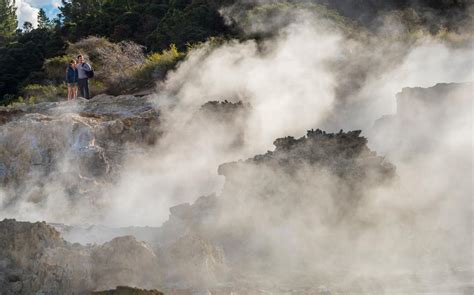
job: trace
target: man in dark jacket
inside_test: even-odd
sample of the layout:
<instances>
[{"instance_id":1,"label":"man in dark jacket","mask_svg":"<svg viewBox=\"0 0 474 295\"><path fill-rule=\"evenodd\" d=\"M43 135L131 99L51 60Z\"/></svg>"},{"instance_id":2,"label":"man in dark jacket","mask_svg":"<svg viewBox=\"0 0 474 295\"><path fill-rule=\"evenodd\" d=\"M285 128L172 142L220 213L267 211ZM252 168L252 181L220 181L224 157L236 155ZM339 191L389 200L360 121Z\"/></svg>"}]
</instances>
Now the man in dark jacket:
<instances>
[{"instance_id":1,"label":"man in dark jacket","mask_svg":"<svg viewBox=\"0 0 474 295\"><path fill-rule=\"evenodd\" d=\"M90 99L89 87L88 82L88 77L87 73L88 71L92 71L92 67L87 63L84 60L84 59L83 55L79 55L77 59L78 82L78 88L80 96L86 98L86 99Z\"/></svg>"}]
</instances>

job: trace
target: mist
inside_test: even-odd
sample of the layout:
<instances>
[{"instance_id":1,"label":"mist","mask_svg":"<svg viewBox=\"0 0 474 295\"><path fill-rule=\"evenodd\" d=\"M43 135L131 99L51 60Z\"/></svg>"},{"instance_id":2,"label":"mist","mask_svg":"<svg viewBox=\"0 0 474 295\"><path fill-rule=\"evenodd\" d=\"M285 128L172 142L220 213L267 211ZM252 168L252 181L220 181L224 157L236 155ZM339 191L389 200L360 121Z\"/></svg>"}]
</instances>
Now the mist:
<instances>
[{"instance_id":1,"label":"mist","mask_svg":"<svg viewBox=\"0 0 474 295\"><path fill-rule=\"evenodd\" d=\"M158 225L168 217L168 207L184 202L191 202L198 196L220 191L224 180L217 175L217 166L222 163L245 158L271 150L274 139L288 135L301 136L309 129L320 127L329 131L361 129L367 135L375 122L381 116L397 112L395 95L403 88L416 86L429 87L441 82L464 82L473 80L471 48L451 48L442 41L427 37L410 44L402 44L379 38L380 43L363 44L356 40L348 38L331 23L317 21L306 12L290 24L280 29L278 34L271 39L261 42L250 40L245 42L231 41L219 45L205 44L191 52L184 62L159 85L154 100L165 115L163 126L165 136L152 153L143 159L133 158L129 167L125 169L117 189L112 195L113 208L106 219L113 225L125 214L128 218L125 223L131 222L135 225ZM250 106L248 117L234 130L243 130L244 138L243 145L231 151L222 148L222 142L235 135L220 133L218 138L204 126L187 123L205 102L224 99L235 102L242 101ZM348 80L358 80L360 76L365 76L364 82L352 88ZM372 63L364 66L360 74L360 62Z\"/></svg>"},{"instance_id":2,"label":"mist","mask_svg":"<svg viewBox=\"0 0 474 295\"><path fill-rule=\"evenodd\" d=\"M273 279L262 279L267 284L286 278L288 284L297 278L323 284L332 284L343 290L362 277L379 279L390 288L398 288L397 282L404 273L415 274L421 283L434 284L440 275L450 284L457 284L456 269L473 269L472 243L473 207L473 161L472 100L474 75L472 43L457 43L429 34L418 37L408 36L403 23L388 20L377 31L358 35L311 10L291 9L283 14L248 25L235 6L221 10L228 22L233 22L250 34L271 33L267 38L223 41L212 40L195 47L166 79L156 85L156 91L149 99L160 111L160 137L156 144L139 153L129 152L113 184L105 184L95 203L71 202L56 189L59 184L53 180L45 185L51 189L49 206L31 209L21 204L7 214L20 219L79 224L99 224L111 227L144 226L165 227L171 207L184 203L193 203L201 196L217 195L219 203L212 216L202 216L208 227L199 233L223 247L230 263L245 274L266 274ZM368 162L367 175L361 178L341 177L331 165L297 164L291 173L272 162L266 166L255 161L234 163L235 171L229 174L217 172L221 164L248 159L274 149L274 141L285 136L301 137L316 127L330 132L360 130L377 157L364 149L355 155ZM405 87L433 87L436 83L471 82L461 89L442 95L451 99L433 107L440 117L424 111L410 113L411 108L418 110L418 94ZM203 107L207 101L225 101L231 105L242 103L232 115L208 112ZM402 282L403 291L409 290L416 283ZM384 125L378 119L388 115L392 123ZM393 164L393 173L376 170L389 167ZM433 89L433 100L440 93ZM378 292L377 288L365 291Z\"/></svg>"},{"instance_id":3,"label":"mist","mask_svg":"<svg viewBox=\"0 0 474 295\"><path fill-rule=\"evenodd\" d=\"M328 21L320 21L311 14L292 11L291 17L269 40L205 44L191 52L187 59L159 85L154 99L160 108L166 109L165 134L162 144L168 148L164 153L160 144L148 159L132 161L145 173L139 172L140 186L131 180L137 172L133 169L126 173L118 188L137 189L120 199L108 214L106 220L116 227L131 222L136 225L158 225L168 217L167 208L182 202L193 202L197 196L216 192L222 195L220 215L211 219L209 232L228 232L216 240L237 242L243 237L229 232L246 232L246 246L224 246L228 259L241 266L249 273L267 273L290 281L302 278L301 274L319 274L316 282L335 283L336 278L346 277L340 285L355 286L352 274L380 280L388 288L412 288L412 283L394 284L405 273L417 274L421 283L435 285L440 274L447 285L460 283L455 270L472 268L472 85L451 97L461 97L448 118L439 123L421 113L417 115L415 125L401 125L397 130L374 130L374 122L383 116L397 113L396 94L406 87L430 87L440 83L474 81L472 46L451 46L446 41L430 36L412 40L395 40L378 35L370 37L369 41L352 38ZM273 140L288 135L300 137L309 129L318 127L331 131L361 129L369 140L369 146L396 166L396 179L384 185L359 184L364 187L357 202L343 205L334 197L348 194L341 182L333 174L312 168L302 168L297 175L280 174L257 167L232 177L241 180L240 186L229 188L228 180L217 174L216 167L222 163L246 158L272 150ZM243 101L250 106L248 116L236 130L243 130L244 144L230 152L222 148L222 138L231 134L217 136L200 125L187 126L190 115L208 100ZM435 147L418 150L401 148L390 136L406 139L403 147L414 145L418 132L426 132L423 144ZM275 200L296 195L307 200L300 206ZM278 191L259 191L259 181L252 184L250 174ZM381 32L399 31L403 24L390 23L393 27L380 28ZM267 195L275 204L248 197ZM253 31L267 29L262 23ZM286 215L285 207L295 211ZM142 204L153 205L144 211ZM160 171L165 162L166 172ZM271 27L279 26L272 20Z\"/></svg>"}]
</instances>

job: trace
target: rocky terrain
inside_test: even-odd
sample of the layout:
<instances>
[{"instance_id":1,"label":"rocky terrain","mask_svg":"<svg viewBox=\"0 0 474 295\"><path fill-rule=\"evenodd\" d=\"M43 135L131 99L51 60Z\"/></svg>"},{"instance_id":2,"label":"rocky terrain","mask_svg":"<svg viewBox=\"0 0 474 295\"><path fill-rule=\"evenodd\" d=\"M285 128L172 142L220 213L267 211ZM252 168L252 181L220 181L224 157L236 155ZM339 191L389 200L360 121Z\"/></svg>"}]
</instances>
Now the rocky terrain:
<instances>
[{"instance_id":1,"label":"rocky terrain","mask_svg":"<svg viewBox=\"0 0 474 295\"><path fill-rule=\"evenodd\" d=\"M202 105L198 111L194 115L189 122L188 126L192 128L192 125L202 128L215 135L216 138L221 138L220 149L225 152L237 149L243 146L245 138L245 125L248 119L249 113L251 109L251 105L239 101L234 103L226 100L222 101L210 101Z\"/></svg>"},{"instance_id":2,"label":"rocky terrain","mask_svg":"<svg viewBox=\"0 0 474 295\"><path fill-rule=\"evenodd\" d=\"M127 143L148 144L153 144L157 138L156 128L159 114L156 108L144 97L122 96L116 97L101 95L89 101L80 99L72 102L61 102L41 103L33 105L21 105L16 107L0 108L1 135L2 151L11 151L15 147L15 157L2 155L3 174L1 176L4 184L34 173L27 168L33 167L45 174L57 168L58 161L64 154L66 150L71 151L71 156L86 162L79 165L84 168L79 172L96 176L101 176L112 171L115 158L119 159L122 146ZM96 166L90 165L83 159L90 159L89 163L94 161ZM18 163L27 167L13 166Z\"/></svg>"},{"instance_id":3,"label":"rocky terrain","mask_svg":"<svg viewBox=\"0 0 474 295\"><path fill-rule=\"evenodd\" d=\"M121 96L116 97L100 95L89 101L79 99L72 102L55 102L4 108L0 108L0 183L6 196L3 206L14 205L20 199L36 204L44 203L47 196L56 193L68 195L73 199L92 200L100 193L102 183L111 182L119 171L125 153L131 151L139 153L156 142L160 133L158 129L159 112L146 97Z\"/></svg>"},{"instance_id":4,"label":"rocky terrain","mask_svg":"<svg viewBox=\"0 0 474 295\"><path fill-rule=\"evenodd\" d=\"M44 223L31 223L5 219L0 224L1 247L0 254L1 259L0 274L0 288L3 294L32 294L38 292L49 294L69 294L86 293L93 290L114 288L119 285L148 285L152 281L159 278L159 272L157 258L153 251L145 244L130 236L116 238L100 246L84 246L77 244L71 244L63 240L55 229Z\"/></svg>"},{"instance_id":5,"label":"rocky terrain","mask_svg":"<svg viewBox=\"0 0 474 295\"><path fill-rule=\"evenodd\" d=\"M463 109L470 113L472 83L462 84L441 84L429 89L404 89L398 96L398 114L382 117L370 133L371 143L357 131L330 133L314 128L299 138L289 136L276 139L273 150L247 159L224 163L215 169L225 180L222 190L170 208L168 220L158 227L131 227L115 228L97 225L74 225L38 222L34 223L5 219L0 222L0 294L162 294L352 294L472 294L474 269L464 253L472 241L466 231L464 210L444 211L439 200L463 207L472 197L465 195L470 184L458 181L456 191L444 180L435 185L441 193L431 196L424 179L432 186L431 170L446 166L448 173L458 178L465 169L449 153L436 151L447 148L437 140L454 127L465 128L467 120ZM50 184L55 183L72 198L96 202L104 183L113 184L128 153L139 153L143 158L151 155L147 149L160 143L164 135L160 126L163 115L148 98L100 96L88 101L43 104L0 109L0 176L7 198L2 199L3 213L14 207L19 199L27 200L33 210L42 205L42 196L53 194ZM194 133L196 127L207 123L212 134L231 134L218 146L235 151L245 144L245 118L251 107L242 103L210 102L198 109L186 124ZM422 153L429 162L435 157L440 166L415 166L408 159ZM385 151L388 157L383 157L368 146ZM425 133L435 125L438 132ZM449 226L445 220L454 221L455 226Z\"/></svg>"},{"instance_id":6,"label":"rocky terrain","mask_svg":"<svg viewBox=\"0 0 474 295\"><path fill-rule=\"evenodd\" d=\"M2 261L2 285L6 294L28 294L32 292L53 292L88 291L110 289L118 285L126 285L165 290L169 294L194 293L210 290L217 292L233 290L251 294L264 287L277 291L271 281L278 278L277 274L268 273L269 277L260 280L249 281L248 275L261 271L263 267L279 269L281 265L273 262L274 256L264 257L256 264L252 257L274 248L271 241L256 244L255 237L265 233L245 222L251 216L258 216L250 206L247 213L237 211L244 203L266 206L268 210L260 213L262 227L277 221L278 227L297 227L300 221L298 216L323 222L334 223L333 214L347 214L348 208L338 208L330 214L311 218L305 214L305 210L317 210L319 196L307 193L308 187L301 186L302 181L311 181L334 202L338 204L338 198L352 198L347 194L341 196L320 179L307 179L296 172L306 169L313 169L333 174L349 184L344 190L358 190L356 183L365 182L374 186L382 179L389 181L395 176L395 168L366 148L367 142L358 131L334 134L311 130L303 139L283 138L275 141L275 151L241 162L224 164L218 169L226 178L226 186L221 196L214 195L200 198L193 204L181 204L170 209L170 218L162 227L148 232L148 245L130 236L118 237L101 245L96 244L85 246L65 242L54 228L44 223L30 223L7 220L1 221ZM269 170L283 181L277 185L268 176ZM239 195L235 191L235 186L241 186L246 182L246 187ZM319 287L311 284L305 294L311 294ZM284 199L285 195L294 197ZM307 247L313 242L307 241ZM215 222L224 218L223 222ZM236 228L232 223L239 224Z\"/></svg>"},{"instance_id":7,"label":"rocky terrain","mask_svg":"<svg viewBox=\"0 0 474 295\"><path fill-rule=\"evenodd\" d=\"M407 157L407 155L417 155L431 151L444 142L443 138L456 130L462 130L472 125L472 95L474 91L474 83L442 83L429 88L405 88L396 95L397 101L397 110L396 114L384 116L375 122L374 128L371 133L372 145L385 154L395 157Z\"/></svg>"}]
</instances>

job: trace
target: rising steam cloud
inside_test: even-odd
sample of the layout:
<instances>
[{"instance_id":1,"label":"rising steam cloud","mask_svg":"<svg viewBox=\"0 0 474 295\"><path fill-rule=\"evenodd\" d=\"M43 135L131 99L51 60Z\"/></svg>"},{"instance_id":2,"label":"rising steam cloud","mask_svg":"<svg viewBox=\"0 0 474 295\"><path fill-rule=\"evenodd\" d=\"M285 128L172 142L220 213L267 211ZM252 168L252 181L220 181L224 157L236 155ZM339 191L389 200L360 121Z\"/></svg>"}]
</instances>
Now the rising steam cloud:
<instances>
[{"instance_id":1,"label":"rising steam cloud","mask_svg":"<svg viewBox=\"0 0 474 295\"><path fill-rule=\"evenodd\" d=\"M162 112L161 131L163 135L155 147L140 155L130 153L114 186L104 189L99 208L91 208L89 203L76 202L73 210L71 201L62 195L57 183L46 184L50 193L50 205L40 208L31 208L34 204L20 204L15 210L3 213L22 219L75 223L99 223L111 226L160 226L168 217L170 207L183 202L193 202L198 196L221 192L225 179L217 174L217 167L222 163L246 158L271 150L274 139L289 135L299 137L312 128L322 128L329 131L360 129L369 137L369 145L397 165L398 184L367 191L357 213L376 225L356 237L348 238L348 229L337 229L316 224L309 228L318 230L308 232L304 226L293 232L293 243L277 243L278 237L287 229L263 228L259 232L278 245L273 250L284 265L290 262L289 250L300 246L303 257L316 259L326 254L331 263L344 260L345 268L351 262L358 272L378 272L389 262L393 268L426 270L434 264L472 266L472 257L463 262L472 243L472 108L459 108L442 125L442 134L429 118L418 117L418 122L423 122L427 140L436 142L435 146L421 153L398 148L398 143L387 137L394 134L399 138L416 138L421 126L414 126L388 134L380 134L373 130L373 122L381 116L397 112L395 94L405 87L429 87L441 82L465 82L474 80L472 50L468 44L455 45L430 35L415 40L399 38L403 23L388 22L377 34L356 36L314 11L292 9L276 18L262 19L257 23L245 23L234 7L221 11L231 21L236 21L249 33L272 33L263 41L228 41L217 44L209 42L193 49L184 61L158 87L153 99ZM224 129L217 132L204 121L194 120L201 106L209 100L241 101L250 107L231 129ZM316 249L300 238L310 235L316 240L332 231L333 239ZM328 176L316 171L306 171L315 182L322 182L332 189L338 185ZM347 251L346 243L358 254L356 261L329 252L331 244L340 244L337 254ZM247 221L260 217L258 209L261 204L249 204ZM227 147L239 131L243 137L242 144L233 148ZM321 197L314 206L323 208L329 204ZM455 95L469 98L473 87ZM232 216L220 216L218 221L225 225ZM295 179L279 179L279 184L290 183ZM366 253L377 242L377 251ZM293 225L303 224L304 216ZM381 263L379 258L393 255ZM301 260L291 261L297 265Z\"/></svg>"},{"instance_id":2,"label":"rising steam cloud","mask_svg":"<svg viewBox=\"0 0 474 295\"><path fill-rule=\"evenodd\" d=\"M219 191L223 181L216 173L217 166L223 162L245 158L272 149L272 142L276 138L288 135L301 136L308 129L318 127L331 131L342 129L361 129L367 134L372 128L374 121L382 116L396 112L395 94L405 87L423 86L428 87L440 82L463 82L473 80L471 48L462 47L454 48L432 37L423 38L414 42L402 42L376 36L364 45L361 40L349 37L330 21L322 21L307 11L291 11L290 17L270 40L259 42L251 40L243 42L231 41L218 46L206 44L192 51L185 61L159 87L155 99L158 105L165 110L165 136L152 155L142 160L133 159L117 190L113 195L114 208L107 217L112 224L126 214L130 218L126 221L139 225L151 224L157 225L167 218L168 207L184 201L191 201L200 195ZM225 99L232 101L242 100L251 106L250 115L244 122L245 143L239 150L230 152L221 150L223 138L218 138L204 126L186 124L205 101ZM261 23L257 29L267 29Z\"/></svg>"},{"instance_id":3,"label":"rising steam cloud","mask_svg":"<svg viewBox=\"0 0 474 295\"><path fill-rule=\"evenodd\" d=\"M442 101L441 108L450 109L442 121L421 113L404 112L416 108L416 93L402 92L397 105L396 94L406 87L430 87L438 83L474 81L472 43L452 43L432 35L414 38L404 34L403 23L388 22L375 33L362 32L358 35L314 10L292 8L276 17L260 19L258 23L247 22L234 6L221 11L224 16L250 34L265 34L264 40L208 42L193 49L164 82L160 83L152 99L161 111L161 137L155 146L142 153L129 153L114 184L104 188L97 207L78 201L74 203L62 196L56 182L47 183L52 205L33 209L21 203L14 211L0 213L22 219L74 223L96 223L114 227L127 226L160 226L168 219L170 207L185 202L193 203L200 195L225 195L228 201L222 199L223 214L214 216L209 231L238 228L251 230L247 248L250 257L241 257L238 246L228 259L244 260L248 271L267 273L269 264L278 276L286 277L289 268L295 272L322 273L329 270L346 279L354 274L386 278L407 271L419 274L421 281L434 282L438 278L429 270L438 269L455 284L457 268L472 268L472 212L473 178L472 83L449 95L456 107L451 107L450 101ZM363 183L360 201L343 211L331 196L348 193L333 175L309 166L290 176L273 171L251 170L250 175L268 175L268 179L285 192L302 191L307 200L301 211L291 213L287 226L281 226L281 208L254 200L239 203L232 196L259 194L258 185L241 188L225 186L226 180L216 172L219 164L248 158L272 149L274 139L288 135L300 137L314 127L330 131L362 129L369 140L369 146L396 166L397 180L376 187ZM246 109L230 122L222 115L211 119L200 114L202 104L215 100L242 101ZM385 115L393 115L390 129L374 128L374 122ZM258 251L264 252L272 263L261 266ZM347 222L324 221L335 216ZM404 110L400 108L403 93L412 98L403 100ZM237 179L246 179L249 175L236 175ZM237 136L240 144L234 144Z\"/></svg>"}]
</instances>

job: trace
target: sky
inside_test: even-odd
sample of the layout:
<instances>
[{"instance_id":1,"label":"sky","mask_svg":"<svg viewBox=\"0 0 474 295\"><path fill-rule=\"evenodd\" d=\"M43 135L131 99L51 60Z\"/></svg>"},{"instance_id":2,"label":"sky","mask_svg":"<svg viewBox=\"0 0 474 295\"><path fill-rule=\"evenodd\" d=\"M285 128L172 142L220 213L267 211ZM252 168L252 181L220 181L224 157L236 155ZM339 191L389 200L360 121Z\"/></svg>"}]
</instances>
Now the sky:
<instances>
[{"instance_id":1,"label":"sky","mask_svg":"<svg viewBox=\"0 0 474 295\"><path fill-rule=\"evenodd\" d=\"M21 27L26 20L32 23L34 27L36 27L37 21L37 15L40 8L44 8L49 18L54 18L59 11L58 8L62 2L59 0L16 0L17 12L19 27Z\"/></svg>"}]
</instances>

